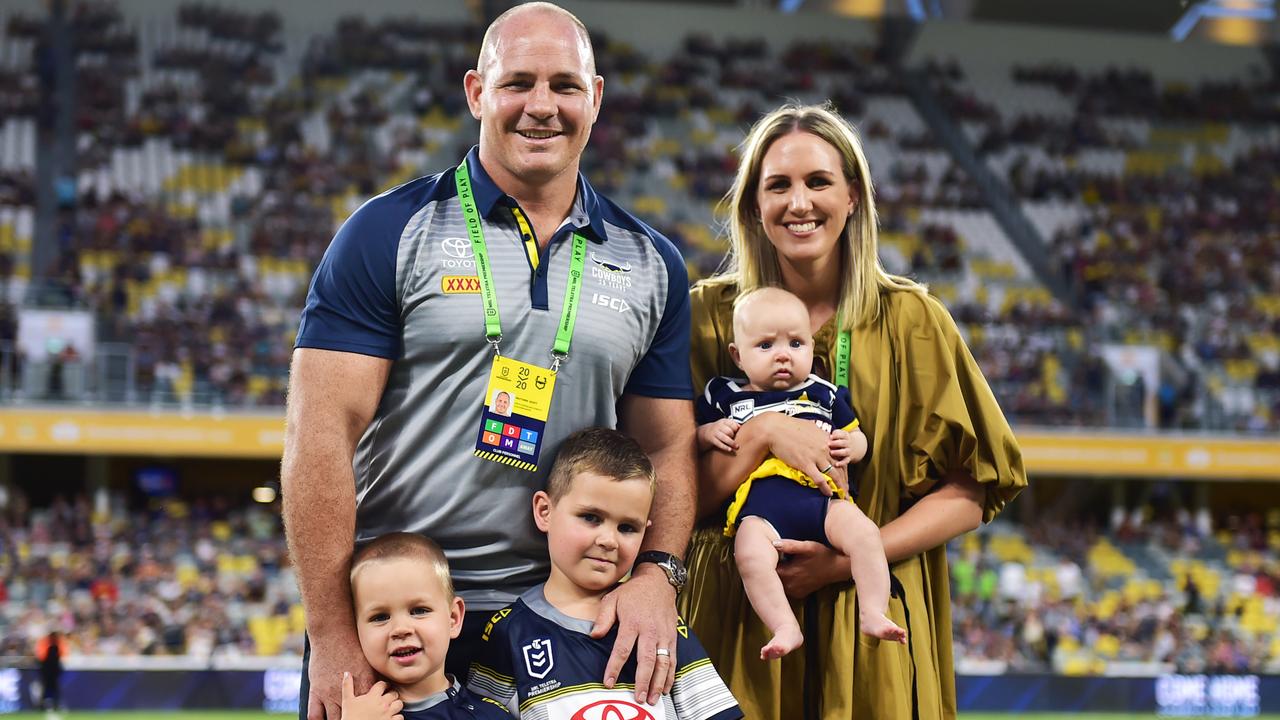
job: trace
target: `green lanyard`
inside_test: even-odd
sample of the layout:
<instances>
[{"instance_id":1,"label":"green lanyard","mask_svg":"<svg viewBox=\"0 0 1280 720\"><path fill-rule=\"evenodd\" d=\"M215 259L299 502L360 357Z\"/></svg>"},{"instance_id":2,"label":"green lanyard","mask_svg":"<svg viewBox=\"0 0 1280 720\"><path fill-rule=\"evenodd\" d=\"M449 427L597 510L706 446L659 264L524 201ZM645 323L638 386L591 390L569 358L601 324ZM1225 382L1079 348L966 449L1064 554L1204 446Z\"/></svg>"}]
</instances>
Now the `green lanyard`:
<instances>
[{"instance_id":1,"label":"green lanyard","mask_svg":"<svg viewBox=\"0 0 1280 720\"><path fill-rule=\"evenodd\" d=\"M500 354L499 345L502 338L502 332L495 286L479 213L475 203L465 160L458 167L455 173L455 180L459 198L476 262L484 310L486 340L493 345L496 353ZM576 322L585 263L587 242L584 236L574 232L570 268L561 319L557 329L552 352L553 360L551 371L556 373L561 362L568 358L568 353Z\"/></svg>"},{"instance_id":2,"label":"green lanyard","mask_svg":"<svg viewBox=\"0 0 1280 720\"><path fill-rule=\"evenodd\" d=\"M835 386L840 387L849 387L849 381L851 350L851 332L842 328L839 318L837 318L837 338L835 378Z\"/></svg>"}]
</instances>

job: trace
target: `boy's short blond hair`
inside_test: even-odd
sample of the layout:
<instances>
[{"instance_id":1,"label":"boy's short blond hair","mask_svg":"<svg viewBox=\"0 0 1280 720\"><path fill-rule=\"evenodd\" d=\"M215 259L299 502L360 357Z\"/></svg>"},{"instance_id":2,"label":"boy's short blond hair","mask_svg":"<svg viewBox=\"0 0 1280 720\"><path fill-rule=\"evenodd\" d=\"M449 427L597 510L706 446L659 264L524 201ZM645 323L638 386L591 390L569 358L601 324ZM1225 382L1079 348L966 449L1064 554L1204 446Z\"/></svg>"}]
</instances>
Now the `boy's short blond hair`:
<instances>
[{"instance_id":1,"label":"boy's short blond hair","mask_svg":"<svg viewBox=\"0 0 1280 720\"><path fill-rule=\"evenodd\" d=\"M416 560L428 564L451 600L455 594L447 560L439 545L431 539L416 533L396 532L382 535L358 549L353 557L349 579L353 587L359 570L365 565L374 562L401 559Z\"/></svg>"},{"instance_id":2,"label":"boy's short blond hair","mask_svg":"<svg viewBox=\"0 0 1280 720\"><path fill-rule=\"evenodd\" d=\"M651 461L635 440L621 432L609 428L595 427L575 432L562 443L548 478L546 491L553 503L569 492L574 478L585 472L591 472L620 481L627 480L643 480L649 483L651 496L656 490L656 475Z\"/></svg>"}]
</instances>

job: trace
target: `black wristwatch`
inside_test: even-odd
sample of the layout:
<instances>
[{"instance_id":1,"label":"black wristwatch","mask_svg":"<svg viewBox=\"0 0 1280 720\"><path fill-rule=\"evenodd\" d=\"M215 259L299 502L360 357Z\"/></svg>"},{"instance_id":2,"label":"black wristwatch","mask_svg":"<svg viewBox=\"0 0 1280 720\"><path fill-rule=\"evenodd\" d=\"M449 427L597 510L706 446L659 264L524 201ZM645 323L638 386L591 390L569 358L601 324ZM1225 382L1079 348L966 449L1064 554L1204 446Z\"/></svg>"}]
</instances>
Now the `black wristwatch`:
<instances>
[{"instance_id":1,"label":"black wristwatch","mask_svg":"<svg viewBox=\"0 0 1280 720\"><path fill-rule=\"evenodd\" d=\"M655 564L664 571L668 580L678 593L682 590L687 581L688 573L681 559L673 554L659 551L646 551L638 554L634 564L638 566L642 563L650 562Z\"/></svg>"}]
</instances>

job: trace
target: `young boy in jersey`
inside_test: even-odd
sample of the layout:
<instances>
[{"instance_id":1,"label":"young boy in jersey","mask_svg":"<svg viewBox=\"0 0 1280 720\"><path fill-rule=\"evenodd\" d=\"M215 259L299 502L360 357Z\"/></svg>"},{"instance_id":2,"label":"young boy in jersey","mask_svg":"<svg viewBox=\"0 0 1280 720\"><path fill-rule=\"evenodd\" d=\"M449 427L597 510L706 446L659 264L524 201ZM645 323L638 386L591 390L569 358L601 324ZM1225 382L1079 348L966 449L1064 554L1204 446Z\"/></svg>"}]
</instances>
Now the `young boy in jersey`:
<instances>
[{"instance_id":1,"label":"young boy in jersey","mask_svg":"<svg viewBox=\"0 0 1280 720\"><path fill-rule=\"evenodd\" d=\"M546 490L534 494L533 511L536 524L547 536L552 569L547 582L524 593L516 602L494 615L484 632L478 657L471 667L467 688L503 703L515 716L529 718L652 718L656 720L727 720L743 717L736 701L683 621L678 621L676 647L657 649L677 664L671 694L649 699L651 706L637 705L634 694L635 656L627 660L612 691L600 685L616 638L617 627L599 641L589 635L604 596L629 572L641 546L655 489L654 467L637 442L614 430L593 428L577 432L563 442L550 472Z\"/></svg>"},{"instance_id":2,"label":"young boy in jersey","mask_svg":"<svg viewBox=\"0 0 1280 720\"><path fill-rule=\"evenodd\" d=\"M416 533L391 533L377 538L359 550L353 559L350 577L358 638L367 661L382 678L367 694L355 695L350 674L343 675L342 720L493 720L511 717L504 707L486 698L476 698L443 670L450 641L459 636L464 614L463 600L455 595L446 559L438 544Z\"/></svg>"},{"instance_id":3,"label":"young boy in jersey","mask_svg":"<svg viewBox=\"0 0 1280 720\"><path fill-rule=\"evenodd\" d=\"M890 581L879 530L825 473L861 460L868 446L851 406L849 392L811 374L814 345L807 308L796 296L779 288L762 288L738 297L733 315L734 341L729 346L730 355L747 379L713 378L697 403L699 451L716 448L734 452L733 440L739 426L758 414L774 411L815 422L829 432L830 465L820 470L833 493L828 498L807 474L770 456L743 481L729 507L724 534L735 537L735 558L749 601L774 636L759 652L764 661L781 657L803 644L803 636L776 571L780 555L773 544L782 538L823 542L849 557L858 597L860 631L879 638L905 643L906 632L886 617Z\"/></svg>"}]
</instances>

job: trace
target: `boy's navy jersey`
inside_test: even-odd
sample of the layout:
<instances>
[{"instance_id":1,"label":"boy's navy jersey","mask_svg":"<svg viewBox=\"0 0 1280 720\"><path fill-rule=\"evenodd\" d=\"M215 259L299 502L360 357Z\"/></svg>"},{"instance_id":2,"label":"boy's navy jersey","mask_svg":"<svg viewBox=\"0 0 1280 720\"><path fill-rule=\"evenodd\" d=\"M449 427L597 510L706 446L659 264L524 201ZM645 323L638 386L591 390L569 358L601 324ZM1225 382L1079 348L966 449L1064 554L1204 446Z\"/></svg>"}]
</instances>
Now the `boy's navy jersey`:
<instances>
[{"instance_id":1,"label":"boy's navy jersey","mask_svg":"<svg viewBox=\"0 0 1280 720\"><path fill-rule=\"evenodd\" d=\"M848 430L856 426L857 419L851 405L851 397L847 388L836 386L815 375L811 375L797 387L787 390L774 390L756 391L743 389L747 380L715 376L707 383L704 393L696 402L697 424L704 424L724 418L730 418L741 424L761 413L770 412L781 412L794 417L818 422L828 432L834 429Z\"/></svg>"},{"instance_id":2,"label":"boy's navy jersey","mask_svg":"<svg viewBox=\"0 0 1280 720\"><path fill-rule=\"evenodd\" d=\"M414 703L406 703L401 713L406 720L509 720L510 714L503 705L485 697L477 696L469 692L455 679L451 678L452 686L441 692Z\"/></svg>"},{"instance_id":3,"label":"boy's navy jersey","mask_svg":"<svg viewBox=\"0 0 1280 720\"><path fill-rule=\"evenodd\" d=\"M515 716L540 720L728 720L743 717L740 707L683 620L679 621L674 659L677 663L676 678L671 692L657 706L637 703L634 696L636 661L634 655L626 662L612 691L601 684L616 637L617 627L599 641L589 636L592 622L567 616L550 605L540 585L524 593L515 603L495 614L483 633L479 654L471 669L467 685L475 693L501 701Z\"/></svg>"}]
</instances>

